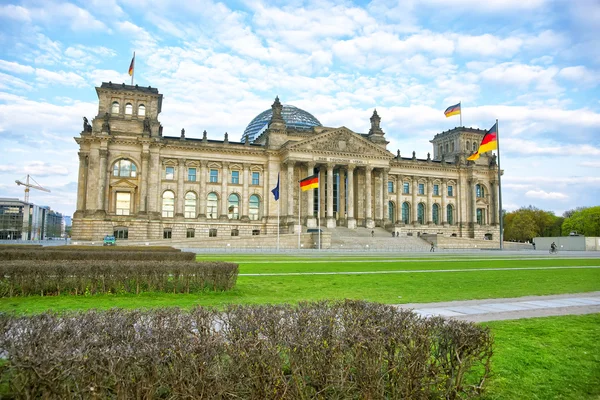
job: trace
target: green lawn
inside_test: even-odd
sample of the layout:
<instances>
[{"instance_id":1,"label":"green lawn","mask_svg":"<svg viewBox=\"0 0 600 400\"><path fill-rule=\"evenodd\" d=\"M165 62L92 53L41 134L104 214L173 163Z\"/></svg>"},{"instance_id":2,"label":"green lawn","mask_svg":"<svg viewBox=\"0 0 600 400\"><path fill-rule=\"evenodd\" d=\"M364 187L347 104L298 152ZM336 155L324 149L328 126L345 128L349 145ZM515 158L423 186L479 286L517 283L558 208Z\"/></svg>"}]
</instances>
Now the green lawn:
<instances>
[{"instance_id":1,"label":"green lawn","mask_svg":"<svg viewBox=\"0 0 600 400\"><path fill-rule=\"evenodd\" d=\"M391 304L510 297L584 292L600 290L600 268L569 268L544 270L472 271L472 269L511 268L535 268L565 266L600 266L599 259L557 259L525 260L509 259L503 260L487 259L451 261L452 258L396 259L376 257L325 257L296 259L286 256L287 264L277 255L273 261L269 255L251 256L229 255L240 264L240 273L261 273L398 271L403 269L406 273L335 275L239 276L235 291L216 293L210 292L189 295L177 294L147 293L140 295L116 295L40 297L8 298L0 299L0 311L13 311L27 313L35 313L50 309L61 310L120 307L132 308L169 306L190 307L197 304L208 306L220 306L233 303L255 304L274 303L293 303L304 300L337 299L361 299ZM414 270L440 270L458 268L459 272L417 272Z\"/></svg>"},{"instance_id":2,"label":"green lawn","mask_svg":"<svg viewBox=\"0 0 600 400\"><path fill-rule=\"evenodd\" d=\"M490 327L495 337L495 352L492 363L493 369L493 376L489 383L488 392L483 398L487 400L506 399L537 399L541 400L552 399L569 399L576 400L600 398L600 313L589 315L553 317L520 320L491 322L483 324Z\"/></svg>"}]
</instances>

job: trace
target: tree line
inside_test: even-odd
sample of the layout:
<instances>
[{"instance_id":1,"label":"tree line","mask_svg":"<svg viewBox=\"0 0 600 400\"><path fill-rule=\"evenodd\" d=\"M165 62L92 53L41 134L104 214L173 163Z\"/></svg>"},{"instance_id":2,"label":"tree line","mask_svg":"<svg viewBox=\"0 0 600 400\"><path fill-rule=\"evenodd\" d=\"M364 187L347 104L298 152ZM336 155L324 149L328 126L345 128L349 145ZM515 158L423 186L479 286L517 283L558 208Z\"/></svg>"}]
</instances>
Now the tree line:
<instances>
[{"instance_id":1,"label":"tree line","mask_svg":"<svg viewBox=\"0 0 600 400\"><path fill-rule=\"evenodd\" d=\"M530 205L508 213L503 211L504 235L504 239L508 241L530 241L535 237L567 236L572 232L586 236L600 236L600 206L588 207L580 207L564 212L562 216L557 216L551 211L544 211Z\"/></svg>"}]
</instances>

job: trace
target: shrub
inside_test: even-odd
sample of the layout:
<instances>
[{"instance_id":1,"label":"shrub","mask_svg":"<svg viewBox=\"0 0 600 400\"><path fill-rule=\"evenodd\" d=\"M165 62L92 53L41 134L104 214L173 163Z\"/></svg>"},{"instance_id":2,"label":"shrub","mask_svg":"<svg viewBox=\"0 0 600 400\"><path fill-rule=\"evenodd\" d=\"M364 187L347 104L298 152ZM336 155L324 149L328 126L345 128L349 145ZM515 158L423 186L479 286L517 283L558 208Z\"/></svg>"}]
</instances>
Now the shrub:
<instances>
[{"instance_id":1,"label":"shrub","mask_svg":"<svg viewBox=\"0 0 600 400\"><path fill-rule=\"evenodd\" d=\"M75 251L69 250L56 250L52 249L44 250L39 249L27 250L18 249L12 250L6 250L0 249L0 260L127 260L132 261L136 260L163 261L193 261L196 257L195 253L189 252L157 251L116 251L94 250Z\"/></svg>"},{"instance_id":2,"label":"shrub","mask_svg":"<svg viewBox=\"0 0 600 400\"><path fill-rule=\"evenodd\" d=\"M222 262L143 261L115 260L93 261L43 261L17 260L0 262L0 297L39 295L60 295L67 294L78 295L104 293L136 293L157 291L176 293L191 293L206 290L231 290L235 285L238 273L238 264Z\"/></svg>"},{"instance_id":3,"label":"shrub","mask_svg":"<svg viewBox=\"0 0 600 400\"><path fill-rule=\"evenodd\" d=\"M92 311L62 315L47 313L31 317L0 315L0 345L6 357L2 379L9 382L9 395L21 398L141 398L280 399L318 398L353 399L442 399L471 398L477 396L489 374L492 340L489 330L467 322L449 321L439 318L423 319L412 312L391 306L357 301L265 306L230 306L223 312L199 307L187 312L176 309Z\"/></svg>"},{"instance_id":4,"label":"shrub","mask_svg":"<svg viewBox=\"0 0 600 400\"><path fill-rule=\"evenodd\" d=\"M51 251L58 251L56 250L65 251L110 251L114 252L125 251L140 251L149 252L153 251L166 252L181 252L181 250L173 247L167 246L127 246L123 245L115 246L103 246L81 245L71 245L67 246L49 246L43 247L44 250Z\"/></svg>"}]
</instances>

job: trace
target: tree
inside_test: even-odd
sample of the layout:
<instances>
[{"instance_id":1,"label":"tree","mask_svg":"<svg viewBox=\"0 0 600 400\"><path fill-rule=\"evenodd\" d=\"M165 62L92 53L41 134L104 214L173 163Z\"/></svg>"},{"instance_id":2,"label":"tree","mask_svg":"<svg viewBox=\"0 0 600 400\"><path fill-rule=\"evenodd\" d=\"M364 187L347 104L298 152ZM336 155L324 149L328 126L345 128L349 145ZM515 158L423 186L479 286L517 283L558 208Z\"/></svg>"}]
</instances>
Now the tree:
<instances>
[{"instance_id":1,"label":"tree","mask_svg":"<svg viewBox=\"0 0 600 400\"><path fill-rule=\"evenodd\" d=\"M530 213L521 212L517 212L507 215L509 223L505 225L505 229L504 236L505 240L527 241L536 236L536 226L534 218Z\"/></svg>"},{"instance_id":2,"label":"tree","mask_svg":"<svg viewBox=\"0 0 600 400\"><path fill-rule=\"evenodd\" d=\"M586 236L600 236L600 206L593 206L595 207L579 208L570 213L570 216L565 219L562 225L562 230L564 234L574 231Z\"/></svg>"},{"instance_id":3,"label":"tree","mask_svg":"<svg viewBox=\"0 0 600 400\"><path fill-rule=\"evenodd\" d=\"M504 236L506 240L528 241L537 236L560 236L563 217L556 217L553 212L541 210L531 205L530 206L521 208L510 213L504 215L504 220L505 231Z\"/></svg>"}]
</instances>

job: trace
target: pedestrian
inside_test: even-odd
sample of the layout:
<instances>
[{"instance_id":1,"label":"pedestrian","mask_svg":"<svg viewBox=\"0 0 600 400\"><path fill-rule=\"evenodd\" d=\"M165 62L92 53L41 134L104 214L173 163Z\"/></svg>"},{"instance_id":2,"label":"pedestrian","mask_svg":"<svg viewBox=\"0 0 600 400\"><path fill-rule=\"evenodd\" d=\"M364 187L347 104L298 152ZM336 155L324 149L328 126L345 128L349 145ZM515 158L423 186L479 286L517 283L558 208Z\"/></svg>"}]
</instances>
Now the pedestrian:
<instances>
[{"instance_id":1,"label":"pedestrian","mask_svg":"<svg viewBox=\"0 0 600 400\"><path fill-rule=\"evenodd\" d=\"M431 243L430 253L431 252L435 252L435 250L434 243Z\"/></svg>"},{"instance_id":2,"label":"pedestrian","mask_svg":"<svg viewBox=\"0 0 600 400\"><path fill-rule=\"evenodd\" d=\"M371 236L374 237L374 230L371 231Z\"/></svg>"},{"instance_id":3,"label":"pedestrian","mask_svg":"<svg viewBox=\"0 0 600 400\"><path fill-rule=\"evenodd\" d=\"M395 237L395 232L392 231L391 235L392 233L392 237Z\"/></svg>"},{"instance_id":4,"label":"pedestrian","mask_svg":"<svg viewBox=\"0 0 600 400\"><path fill-rule=\"evenodd\" d=\"M536 250L536 245L534 241L532 240L533 251L534 250Z\"/></svg>"}]
</instances>

